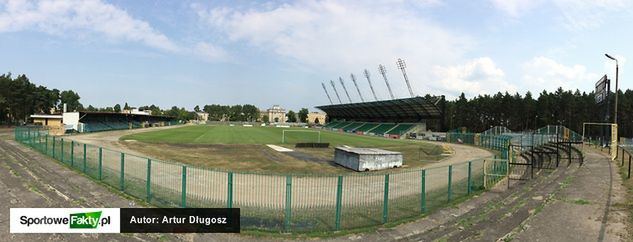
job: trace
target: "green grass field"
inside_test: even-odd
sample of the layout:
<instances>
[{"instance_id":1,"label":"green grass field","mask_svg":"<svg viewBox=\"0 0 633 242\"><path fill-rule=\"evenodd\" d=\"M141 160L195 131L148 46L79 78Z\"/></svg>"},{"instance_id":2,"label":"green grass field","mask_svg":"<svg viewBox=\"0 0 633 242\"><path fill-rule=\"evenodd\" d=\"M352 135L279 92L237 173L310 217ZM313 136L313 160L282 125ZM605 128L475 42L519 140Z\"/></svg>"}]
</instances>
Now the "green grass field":
<instances>
[{"instance_id":1,"label":"green grass field","mask_svg":"<svg viewBox=\"0 0 633 242\"><path fill-rule=\"evenodd\" d=\"M429 162L441 159L445 149L439 145L417 141L388 139L381 137L374 137L320 130L321 142L330 143L330 148L324 149L294 148L294 142L318 142L318 135L313 132L294 132L286 133L286 143L282 143L282 130L316 131L314 129L296 128L252 127L217 125L194 125L177 128L146 132L124 136L120 139L128 147L160 159L177 161L217 169L239 171L291 172L296 173L341 173L350 172L347 169L331 164L334 156L334 147L342 145L377 148L402 152L404 159L404 164L408 167L420 167ZM283 146L302 153L310 157L325 162L312 162L298 159L275 151L264 145L273 144Z\"/></svg>"}]
</instances>

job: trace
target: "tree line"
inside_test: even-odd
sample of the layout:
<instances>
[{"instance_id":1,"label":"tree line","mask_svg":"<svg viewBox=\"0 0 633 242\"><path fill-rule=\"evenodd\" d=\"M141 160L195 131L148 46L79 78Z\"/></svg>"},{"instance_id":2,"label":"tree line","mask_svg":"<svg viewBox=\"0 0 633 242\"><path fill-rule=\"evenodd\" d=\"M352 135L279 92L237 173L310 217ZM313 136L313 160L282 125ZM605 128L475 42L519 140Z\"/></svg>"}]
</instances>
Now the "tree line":
<instances>
[{"instance_id":1,"label":"tree line","mask_svg":"<svg viewBox=\"0 0 633 242\"><path fill-rule=\"evenodd\" d=\"M26 75L19 75L14 78L11 73L0 75L0 123L10 124L25 123L30 114L38 113L47 114L51 114L53 108L61 111L63 103L67 104L67 110L82 110L83 106L79 101L80 97L79 94L71 90L67 90L61 91L57 89L48 89L47 87L33 84Z\"/></svg>"},{"instance_id":2,"label":"tree line","mask_svg":"<svg viewBox=\"0 0 633 242\"><path fill-rule=\"evenodd\" d=\"M80 94L71 90L66 90L50 89L46 87L32 83L28 77L24 74L13 77L11 73L0 75L0 124L25 124L31 114L52 114L61 112L65 103L68 111L116 112L133 109L126 102L124 108L117 104L112 107L94 107L90 105L86 108L80 101ZM154 105L138 107L141 110L150 110L152 115L163 115L172 116L179 120L196 120L196 114L185 109L174 106L170 109L163 110L159 107Z\"/></svg>"},{"instance_id":3,"label":"tree line","mask_svg":"<svg viewBox=\"0 0 633 242\"><path fill-rule=\"evenodd\" d=\"M548 125L563 125L581 134L584 122L608 122L604 119L607 106L604 104L600 105L596 104L593 92L588 93L577 90L573 91L560 88L553 92L542 91L537 99L528 91L525 95L504 93L499 92L493 95L479 95L468 100L463 93L455 100L447 101L443 123L446 130L464 127L473 132L482 132L494 126L504 126L514 131L532 130ZM618 114L619 134L623 137L633 137L633 91L628 89L618 91ZM613 122L615 93L610 93L609 97L610 103L609 107L610 118L609 122Z\"/></svg>"}]
</instances>

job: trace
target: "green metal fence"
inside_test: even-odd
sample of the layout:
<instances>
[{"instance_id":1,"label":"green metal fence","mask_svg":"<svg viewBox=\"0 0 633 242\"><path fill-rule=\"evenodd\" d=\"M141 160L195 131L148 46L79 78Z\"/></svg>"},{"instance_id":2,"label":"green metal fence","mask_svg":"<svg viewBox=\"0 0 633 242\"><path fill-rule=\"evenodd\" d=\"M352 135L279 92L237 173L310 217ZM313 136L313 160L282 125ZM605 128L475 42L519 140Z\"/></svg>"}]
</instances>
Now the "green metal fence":
<instances>
[{"instance_id":1,"label":"green metal fence","mask_svg":"<svg viewBox=\"0 0 633 242\"><path fill-rule=\"evenodd\" d=\"M36 127L20 127L15 129L16 140L93 178L130 195L161 207L232 207L241 209L241 224L244 229L293 232L335 231L366 227L418 217L491 186L503 178L508 161L500 159L482 159L462 162L448 166L400 171L387 174L368 173L344 175L291 175L227 172L162 161L71 141L62 137L49 136L46 130ZM503 143L495 139L482 142L491 146Z\"/></svg>"}]
</instances>

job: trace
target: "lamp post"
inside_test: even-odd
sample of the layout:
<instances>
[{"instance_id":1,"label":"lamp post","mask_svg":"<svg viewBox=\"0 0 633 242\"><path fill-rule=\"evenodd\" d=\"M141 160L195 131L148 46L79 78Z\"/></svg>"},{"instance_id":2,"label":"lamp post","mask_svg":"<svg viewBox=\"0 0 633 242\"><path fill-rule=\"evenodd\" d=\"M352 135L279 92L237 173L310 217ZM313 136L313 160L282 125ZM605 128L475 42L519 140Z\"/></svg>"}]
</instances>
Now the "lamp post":
<instances>
[{"instance_id":1,"label":"lamp post","mask_svg":"<svg viewBox=\"0 0 633 242\"><path fill-rule=\"evenodd\" d=\"M615 96L615 104L614 119L614 123L618 124L618 118L617 120L618 114L618 89L619 67L618 60L608 54L605 54L606 57L616 62L616 77Z\"/></svg>"}]
</instances>

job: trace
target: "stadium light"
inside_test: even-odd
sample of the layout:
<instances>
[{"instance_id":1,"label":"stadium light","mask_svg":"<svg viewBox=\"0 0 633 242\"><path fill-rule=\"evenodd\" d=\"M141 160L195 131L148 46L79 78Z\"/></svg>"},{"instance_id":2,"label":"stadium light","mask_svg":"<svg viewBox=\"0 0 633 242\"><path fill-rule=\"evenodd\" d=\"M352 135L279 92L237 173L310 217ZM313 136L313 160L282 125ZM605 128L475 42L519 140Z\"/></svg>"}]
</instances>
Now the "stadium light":
<instances>
[{"instance_id":1,"label":"stadium light","mask_svg":"<svg viewBox=\"0 0 633 242\"><path fill-rule=\"evenodd\" d=\"M615 96L615 107L614 118L614 122L617 126L618 121L617 116L618 118L618 81L619 67L618 60L610 55L605 53L605 56L610 59L615 61L616 63L616 77Z\"/></svg>"}]
</instances>

